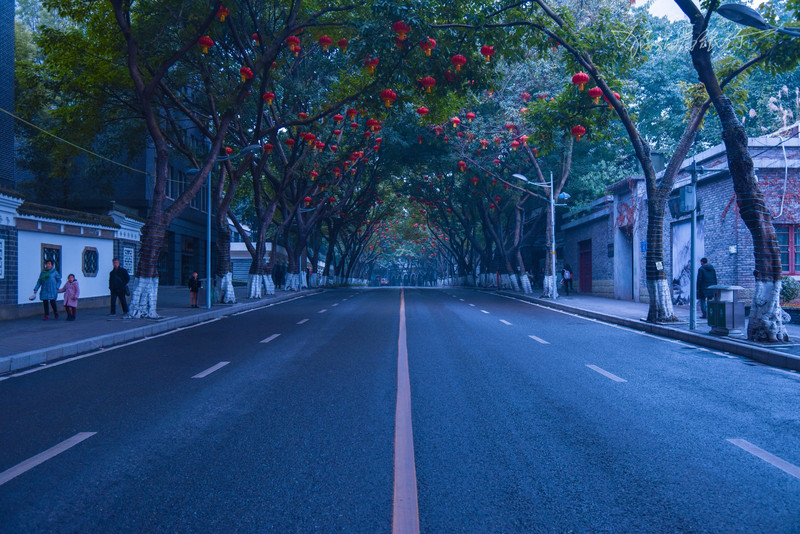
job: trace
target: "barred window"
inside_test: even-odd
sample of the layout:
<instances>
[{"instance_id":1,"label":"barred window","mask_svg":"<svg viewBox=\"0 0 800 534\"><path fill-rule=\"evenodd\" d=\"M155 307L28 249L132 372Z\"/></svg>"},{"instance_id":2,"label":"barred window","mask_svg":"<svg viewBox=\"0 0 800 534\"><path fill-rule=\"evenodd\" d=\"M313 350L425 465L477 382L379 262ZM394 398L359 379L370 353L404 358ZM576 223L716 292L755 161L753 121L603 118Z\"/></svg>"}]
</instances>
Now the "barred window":
<instances>
[{"instance_id":1,"label":"barred window","mask_svg":"<svg viewBox=\"0 0 800 534\"><path fill-rule=\"evenodd\" d=\"M775 227L779 243L782 269L785 274L800 274L800 225L781 225Z\"/></svg>"},{"instance_id":2,"label":"barred window","mask_svg":"<svg viewBox=\"0 0 800 534\"><path fill-rule=\"evenodd\" d=\"M99 269L99 254L96 248L92 247L85 247L82 256L82 272L85 277L96 277Z\"/></svg>"},{"instance_id":3,"label":"barred window","mask_svg":"<svg viewBox=\"0 0 800 534\"><path fill-rule=\"evenodd\" d=\"M41 244L41 268L44 269L46 262L51 261L56 270L61 273L61 245Z\"/></svg>"}]
</instances>

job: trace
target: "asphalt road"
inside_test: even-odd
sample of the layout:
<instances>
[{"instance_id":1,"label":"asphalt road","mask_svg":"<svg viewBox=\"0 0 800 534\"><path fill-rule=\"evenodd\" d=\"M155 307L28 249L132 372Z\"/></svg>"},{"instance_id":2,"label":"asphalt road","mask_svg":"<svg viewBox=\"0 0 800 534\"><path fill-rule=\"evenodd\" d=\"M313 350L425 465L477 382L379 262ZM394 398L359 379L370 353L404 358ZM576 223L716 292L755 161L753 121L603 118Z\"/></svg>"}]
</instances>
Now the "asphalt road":
<instances>
[{"instance_id":1,"label":"asphalt road","mask_svg":"<svg viewBox=\"0 0 800 534\"><path fill-rule=\"evenodd\" d=\"M388 532L392 530L400 295L397 289L331 291L190 328L0 381L0 532ZM418 515L421 532L800 532L800 375L753 364L746 360L472 290L407 289L404 293Z\"/></svg>"}]
</instances>

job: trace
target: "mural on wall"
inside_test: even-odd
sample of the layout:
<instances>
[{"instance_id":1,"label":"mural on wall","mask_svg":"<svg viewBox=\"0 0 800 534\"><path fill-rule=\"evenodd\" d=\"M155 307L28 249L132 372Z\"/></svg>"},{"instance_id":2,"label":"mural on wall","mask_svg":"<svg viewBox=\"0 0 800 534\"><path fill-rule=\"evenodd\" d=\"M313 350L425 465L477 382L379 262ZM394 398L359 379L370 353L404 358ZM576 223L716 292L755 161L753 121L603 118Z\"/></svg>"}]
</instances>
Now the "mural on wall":
<instances>
[{"instance_id":1,"label":"mural on wall","mask_svg":"<svg viewBox=\"0 0 800 534\"><path fill-rule=\"evenodd\" d=\"M685 305L689 303L690 294L691 272L690 254L691 246L691 224L689 220L672 225L672 281L673 305ZM700 268L700 260L704 255L704 223L703 219L698 219L696 231L696 252L695 256L696 268Z\"/></svg>"}]
</instances>

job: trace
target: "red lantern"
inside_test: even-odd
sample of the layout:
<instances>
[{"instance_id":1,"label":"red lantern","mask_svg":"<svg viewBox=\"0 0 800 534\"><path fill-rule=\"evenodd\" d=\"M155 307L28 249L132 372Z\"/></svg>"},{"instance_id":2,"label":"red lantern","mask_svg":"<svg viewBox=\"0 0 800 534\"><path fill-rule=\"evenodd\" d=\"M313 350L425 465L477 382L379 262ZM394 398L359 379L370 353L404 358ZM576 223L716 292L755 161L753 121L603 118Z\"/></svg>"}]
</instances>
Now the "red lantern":
<instances>
[{"instance_id":1,"label":"red lantern","mask_svg":"<svg viewBox=\"0 0 800 534\"><path fill-rule=\"evenodd\" d=\"M471 179L473 186L477 186L479 180L477 176L476 176Z\"/></svg>"},{"instance_id":2,"label":"red lantern","mask_svg":"<svg viewBox=\"0 0 800 534\"><path fill-rule=\"evenodd\" d=\"M586 132L586 130L583 126L579 125L575 125L571 130L571 134L576 137L576 141L580 141L581 136L583 136Z\"/></svg>"},{"instance_id":3,"label":"red lantern","mask_svg":"<svg viewBox=\"0 0 800 534\"><path fill-rule=\"evenodd\" d=\"M497 185L498 180L496 178L491 180L491 184L493 187Z\"/></svg>"},{"instance_id":4,"label":"red lantern","mask_svg":"<svg viewBox=\"0 0 800 534\"><path fill-rule=\"evenodd\" d=\"M529 138L530 137L526 135L522 135L520 138L521 142L522 140L523 145L527 146L527 142Z\"/></svg>"},{"instance_id":5,"label":"red lantern","mask_svg":"<svg viewBox=\"0 0 800 534\"><path fill-rule=\"evenodd\" d=\"M386 108L391 107L392 102L396 101L397 95L393 90L387 89L380 92L380 96L384 103Z\"/></svg>"},{"instance_id":6,"label":"red lantern","mask_svg":"<svg viewBox=\"0 0 800 534\"><path fill-rule=\"evenodd\" d=\"M333 170L333 173L336 178L338 178L341 173L341 169L337 167L336 166Z\"/></svg>"},{"instance_id":7,"label":"red lantern","mask_svg":"<svg viewBox=\"0 0 800 534\"><path fill-rule=\"evenodd\" d=\"M604 101L608 103L609 105L609 109L613 109L613 106L610 101L606 96L603 96ZM614 96L617 100L620 100L620 96L617 92L613 92Z\"/></svg>"},{"instance_id":8,"label":"red lantern","mask_svg":"<svg viewBox=\"0 0 800 534\"><path fill-rule=\"evenodd\" d=\"M419 81L423 87L425 87L427 93L431 93L432 87L436 85L436 81L433 77L427 76L423 78L419 80Z\"/></svg>"},{"instance_id":9,"label":"red lantern","mask_svg":"<svg viewBox=\"0 0 800 534\"><path fill-rule=\"evenodd\" d=\"M498 137L496 137L492 140L496 143L495 144L499 146L501 144L502 140L502 138Z\"/></svg>"},{"instance_id":10,"label":"red lantern","mask_svg":"<svg viewBox=\"0 0 800 534\"><path fill-rule=\"evenodd\" d=\"M307 207L311 203L312 199L311 197L307 196L304 199L305 204Z\"/></svg>"},{"instance_id":11,"label":"red lantern","mask_svg":"<svg viewBox=\"0 0 800 534\"><path fill-rule=\"evenodd\" d=\"M267 143L263 145L263 147L264 151L269 155L274 148L274 147L271 143Z\"/></svg>"},{"instance_id":12,"label":"red lantern","mask_svg":"<svg viewBox=\"0 0 800 534\"><path fill-rule=\"evenodd\" d=\"M298 118L301 120L305 120L309 117L308 116L306 113L302 112L299 113L298 114Z\"/></svg>"},{"instance_id":13,"label":"red lantern","mask_svg":"<svg viewBox=\"0 0 800 534\"><path fill-rule=\"evenodd\" d=\"M588 95L592 98L595 104L599 104L599 100L602 95L603 97L603 93L601 88L597 87L593 87L588 91Z\"/></svg>"},{"instance_id":14,"label":"red lantern","mask_svg":"<svg viewBox=\"0 0 800 534\"><path fill-rule=\"evenodd\" d=\"M311 181L314 181L318 176L319 175L318 172L314 171L310 171Z\"/></svg>"},{"instance_id":15,"label":"red lantern","mask_svg":"<svg viewBox=\"0 0 800 534\"><path fill-rule=\"evenodd\" d=\"M203 55L207 53L209 48L213 47L215 43L209 36L205 36L198 39L198 45L201 46Z\"/></svg>"},{"instance_id":16,"label":"red lantern","mask_svg":"<svg viewBox=\"0 0 800 534\"><path fill-rule=\"evenodd\" d=\"M501 164L501 160L497 159L495 159L494 158L493 163L495 163L495 165L499 166Z\"/></svg>"},{"instance_id":17,"label":"red lantern","mask_svg":"<svg viewBox=\"0 0 800 534\"><path fill-rule=\"evenodd\" d=\"M374 74L375 70L375 68L379 63L379 58L375 57L376 58L371 58L367 57L364 61L365 66L370 74Z\"/></svg>"},{"instance_id":18,"label":"red lantern","mask_svg":"<svg viewBox=\"0 0 800 534\"><path fill-rule=\"evenodd\" d=\"M518 146L520 145L519 141L514 140L514 141L511 142L511 146L513 151L516 151Z\"/></svg>"},{"instance_id":19,"label":"red lantern","mask_svg":"<svg viewBox=\"0 0 800 534\"><path fill-rule=\"evenodd\" d=\"M251 40L253 40L255 45L258 46L260 43L260 38L257 32L251 35Z\"/></svg>"},{"instance_id":20,"label":"red lantern","mask_svg":"<svg viewBox=\"0 0 800 534\"><path fill-rule=\"evenodd\" d=\"M459 161L457 165L460 172L465 172L466 168L466 163L463 161Z\"/></svg>"},{"instance_id":21,"label":"red lantern","mask_svg":"<svg viewBox=\"0 0 800 534\"><path fill-rule=\"evenodd\" d=\"M443 128L440 126L436 126L435 125L434 130L437 136L443 131Z\"/></svg>"},{"instance_id":22,"label":"red lantern","mask_svg":"<svg viewBox=\"0 0 800 534\"><path fill-rule=\"evenodd\" d=\"M406 39L406 35L410 32L410 27L401 20L393 23L392 28L394 32L398 34L398 39L401 41Z\"/></svg>"},{"instance_id":23,"label":"red lantern","mask_svg":"<svg viewBox=\"0 0 800 534\"><path fill-rule=\"evenodd\" d=\"M465 56L461 55L456 55L452 57L451 62L456 68L456 72L460 72L462 66L466 64L467 60Z\"/></svg>"},{"instance_id":24,"label":"red lantern","mask_svg":"<svg viewBox=\"0 0 800 534\"><path fill-rule=\"evenodd\" d=\"M490 142L486 139L481 139L480 142L481 147L484 149L486 149L489 143Z\"/></svg>"},{"instance_id":25,"label":"red lantern","mask_svg":"<svg viewBox=\"0 0 800 534\"><path fill-rule=\"evenodd\" d=\"M366 126L370 128L371 131L375 131L375 130L379 123L376 119L368 119L366 122Z\"/></svg>"},{"instance_id":26,"label":"red lantern","mask_svg":"<svg viewBox=\"0 0 800 534\"><path fill-rule=\"evenodd\" d=\"M297 56L301 48L300 45L300 39L295 36L290 36L284 41L289 47L291 52L293 52Z\"/></svg>"},{"instance_id":27,"label":"red lantern","mask_svg":"<svg viewBox=\"0 0 800 534\"><path fill-rule=\"evenodd\" d=\"M436 47L436 41L431 38L427 38L419 42L420 48L425 51L425 56L431 56L432 49Z\"/></svg>"},{"instance_id":28,"label":"red lantern","mask_svg":"<svg viewBox=\"0 0 800 534\"><path fill-rule=\"evenodd\" d=\"M275 97L275 94L271 92L265 92L262 97L266 104L271 106Z\"/></svg>"},{"instance_id":29,"label":"red lantern","mask_svg":"<svg viewBox=\"0 0 800 534\"><path fill-rule=\"evenodd\" d=\"M240 73L241 81L244 82L252 78L253 74L252 70L247 67L241 67L240 69Z\"/></svg>"},{"instance_id":30,"label":"red lantern","mask_svg":"<svg viewBox=\"0 0 800 534\"><path fill-rule=\"evenodd\" d=\"M342 51L342 52L346 52L348 47L348 40L345 38L343 38L339 40L337 44L338 46Z\"/></svg>"},{"instance_id":31,"label":"red lantern","mask_svg":"<svg viewBox=\"0 0 800 534\"><path fill-rule=\"evenodd\" d=\"M285 141L285 144L286 142L287 146L292 147L295 145L295 140L291 138L290 138Z\"/></svg>"},{"instance_id":32,"label":"red lantern","mask_svg":"<svg viewBox=\"0 0 800 534\"><path fill-rule=\"evenodd\" d=\"M345 117L340 114L336 114L333 118L336 124L342 123L341 122L345 119L343 118Z\"/></svg>"},{"instance_id":33,"label":"red lantern","mask_svg":"<svg viewBox=\"0 0 800 534\"><path fill-rule=\"evenodd\" d=\"M476 118L476 114L471 112L468 112L466 115L468 119L469 122Z\"/></svg>"},{"instance_id":34,"label":"red lantern","mask_svg":"<svg viewBox=\"0 0 800 534\"><path fill-rule=\"evenodd\" d=\"M216 14L217 18L219 18L220 22L224 22L226 18L229 14L229 9L224 7L225 6L220 6Z\"/></svg>"},{"instance_id":35,"label":"red lantern","mask_svg":"<svg viewBox=\"0 0 800 534\"><path fill-rule=\"evenodd\" d=\"M581 92L584 88L584 84L588 82L590 78L586 73L582 72L577 72L572 78L572 83L579 86L578 87Z\"/></svg>"},{"instance_id":36,"label":"red lantern","mask_svg":"<svg viewBox=\"0 0 800 534\"><path fill-rule=\"evenodd\" d=\"M328 36L327 35L323 35L318 39L318 43L322 46L323 50L323 51L327 51L329 46L333 43L332 39Z\"/></svg>"},{"instance_id":37,"label":"red lantern","mask_svg":"<svg viewBox=\"0 0 800 534\"><path fill-rule=\"evenodd\" d=\"M461 120L457 117L452 117L450 120L454 128L458 127L459 124L460 126Z\"/></svg>"},{"instance_id":38,"label":"red lantern","mask_svg":"<svg viewBox=\"0 0 800 534\"><path fill-rule=\"evenodd\" d=\"M226 155L231 155L233 151L233 149L229 147L225 147L225 151Z\"/></svg>"},{"instance_id":39,"label":"red lantern","mask_svg":"<svg viewBox=\"0 0 800 534\"><path fill-rule=\"evenodd\" d=\"M346 111L346 113L347 117L351 119L352 119L358 115L358 111L356 109L352 108L351 108Z\"/></svg>"},{"instance_id":40,"label":"red lantern","mask_svg":"<svg viewBox=\"0 0 800 534\"><path fill-rule=\"evenodd\" d=\"M495 54L495 51L493 46L489 46L485 45L481 47L480 52L485 58L486 62L489 62L491 57Z\"/></svg>"},{"instance_id":41,"label":"red lantern","mask_svg":"<svg viewBox=\"0 0 800 534\"><path fill-rule=\"evenodd\" d=\"M427 108L423 107L419 107L417 110L417 112L421 117L429 113L429 110Z\"/></svg>"},{"instance_id":42,"label":"red lantern","mask_svg":"<svg viewBox=\"0 0 800 534\"><path fill-rule=\"evenodd\" d=\"M530 93L524 92L521 95L522 101L527 102L531 97Z\"/></svg>"},{"instance_id":43,"label":"red lantern","mask_svg":"<svg viewBox=\"0 0 800 534\"><path fill-rule=\"evenodd\" d=\"M350 126L355 131L358 127L359 126L357 122L352 122Z\"/></svg>"}]
</instances>

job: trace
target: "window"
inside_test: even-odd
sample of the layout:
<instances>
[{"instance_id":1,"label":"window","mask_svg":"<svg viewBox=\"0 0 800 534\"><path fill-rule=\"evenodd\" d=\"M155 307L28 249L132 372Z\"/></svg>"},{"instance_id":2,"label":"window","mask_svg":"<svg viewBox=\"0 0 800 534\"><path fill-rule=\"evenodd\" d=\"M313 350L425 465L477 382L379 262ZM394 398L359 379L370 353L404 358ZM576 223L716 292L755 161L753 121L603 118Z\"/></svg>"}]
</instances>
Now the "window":
<instances>
[{"instance_id":1,"label":"window","mask_svg":"<svg viewBox=\"0 0 800 534\"><path fill-rule=\"evenodd\" d=\"M46 261L51 261L56 270L61 274L61 246L59 245L41 244L41 268L44 269Z\"/></svg>"},{"instance_id":2,"label":"window","mask_svg":"<svg viewBox=\"0 0 800 534\"><path fill-rule=\"evenodd\" d=\"M177 171L174 167L170 166L168 169L168 178L166 186L166 194L167 198L175 199L178 198L184 189L184 184L185 176L183 172Z\"/></svg>"},{"instance_id":3,"label":"window","mask_svg":"<svg viewBox=\"0 0 800 534\"><path fill-rule=\"evenodd\" d=\"M781 257L782 271L786 274L800 274L800 225L785 226L776 226L775 229L777 234Z\"/></svg>"},{"instance_id":4,"label":"window","mask_svg":"<svg viewBox=\"0 0 800 534\"><path fill-rule=\"evenodd\" d=\"M5 256L5 240L0 240L0 279L4 278Z\"/></svg>"},{"instance_id":5,"label":"window","mask_svg":"<svg viewBox=\"0 0 800 534\"><path fill-rule=\"evenodd\" d=\"M82 271L85 277L96 277L99 269L99 255L97 249L93 247L85 247L82 256Z\"/></svg>"},{"instance_id":6,"label":"window","mask_svg":"<svg viewBox=\"0 0 800 534\"><path fill-rule=\"evenodd\" d=\"M123 253L122 264L125 269L130 273L134 273L134 249L131 247L123 247Z\"/></svg>"}]
</instances>

